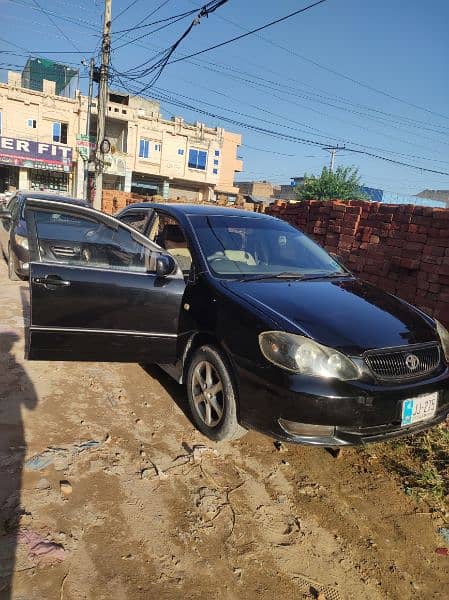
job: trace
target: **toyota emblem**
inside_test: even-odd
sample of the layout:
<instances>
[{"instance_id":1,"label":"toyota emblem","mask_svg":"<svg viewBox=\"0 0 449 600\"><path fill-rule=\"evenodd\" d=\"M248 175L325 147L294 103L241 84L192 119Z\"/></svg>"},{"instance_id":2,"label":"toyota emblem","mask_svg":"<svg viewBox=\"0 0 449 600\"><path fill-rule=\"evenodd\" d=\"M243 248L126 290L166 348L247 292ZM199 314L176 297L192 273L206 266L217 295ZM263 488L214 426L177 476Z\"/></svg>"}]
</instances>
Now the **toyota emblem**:
<instances>
[{"instance_id":1,"label":"toyota emblem","mask_svg":"<svg viewBox=\"0 0 449 600\"><path fill-rule=\"evenodd\" d=\"M416 370L419 366L420 362L418 357L417 356L413 354L408 354L405 360L405 363L407 367L410 371L416 371Z\"/></svg>"}]
</instances>

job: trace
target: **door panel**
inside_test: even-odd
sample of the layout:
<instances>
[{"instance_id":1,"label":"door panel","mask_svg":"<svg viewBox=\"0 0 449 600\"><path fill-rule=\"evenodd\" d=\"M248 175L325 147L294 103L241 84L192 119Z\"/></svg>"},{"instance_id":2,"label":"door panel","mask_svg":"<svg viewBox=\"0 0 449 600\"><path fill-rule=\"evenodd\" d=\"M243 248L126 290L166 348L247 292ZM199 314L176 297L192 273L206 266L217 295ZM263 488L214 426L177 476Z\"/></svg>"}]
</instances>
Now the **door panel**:
<instances>
[{"instance_id":1,"label":"door panel","mask_svg":"<svg viewBox=\"0 0 449 600\"><path fill-rule=\"evenodd\" d=\"M28 359L47 360L61 360L171 363L175 361L178 335L179 315L185 284L180 272L171 277L160 278L153 272L148 272L141 265L154 262L150 256L160 254L161 250L153 245L145 238L112 218L83 207L51 207L52 219L56 224L40 213L34 200L27 213L33 256L30 266L31 318L27 348ZM83 265L82 253L60 257L48 251L49 242L54 250L54 241L60 239L67 243L69 230L71 245L97 253L96 259ZM81 219L87 216L95 225L98 218L98 230L86 239L86 229L75 227L75 219ZM113 228L111 239L105 228ZM138 262L141 255L143 263Z\"/></svg>"}]
</instances>

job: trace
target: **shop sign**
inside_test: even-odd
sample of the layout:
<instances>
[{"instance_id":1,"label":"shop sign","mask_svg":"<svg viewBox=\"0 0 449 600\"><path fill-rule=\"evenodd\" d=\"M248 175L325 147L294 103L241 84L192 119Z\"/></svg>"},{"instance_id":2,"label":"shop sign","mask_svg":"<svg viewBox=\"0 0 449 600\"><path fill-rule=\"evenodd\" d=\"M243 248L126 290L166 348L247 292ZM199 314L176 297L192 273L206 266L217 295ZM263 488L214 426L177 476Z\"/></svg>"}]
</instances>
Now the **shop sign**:
<instances>
[{"instance_id":1,"label":"shop sign","mask_svg":"<svg viewBox=\"0 0 449 600\"><path fill-rule=\"evenodd\" d=\"M85 134L79 134L76 139L76 143L77 149L79 153L83 160L88 161L91 154L93 150L94 152L96 148L96 139Z\"/></svg>"},{"instance_id":2,"label":"shop sign","mask_svg":"<svg viewBox=\"0 0 449 600\"><path fill-rule=\"evenodd\" d=\"M54 171L70 172L72 167L72 148L64 146L14 138L0 136L0 163L13 166Z\"/></svg>"}]
</instances>

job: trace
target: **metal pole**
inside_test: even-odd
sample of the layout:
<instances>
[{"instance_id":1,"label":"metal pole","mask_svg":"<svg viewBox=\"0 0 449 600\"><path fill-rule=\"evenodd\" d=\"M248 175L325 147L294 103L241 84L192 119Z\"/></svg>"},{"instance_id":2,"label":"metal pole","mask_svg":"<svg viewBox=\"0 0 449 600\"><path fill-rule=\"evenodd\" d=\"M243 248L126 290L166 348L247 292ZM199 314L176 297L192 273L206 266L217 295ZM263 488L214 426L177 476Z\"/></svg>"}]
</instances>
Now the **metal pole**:
<instances>
[{"instance_id":1,"label":"metal pole","mask_svg":"<svg viewBox=\"0 0 449 600\"><path fill-rule=\"evenodd\" d=\"M93 204L94 208L101 210L102 204L103 172L103 168L104 158L101 149L102 143L105 138L105 132L106 118L108 99L108 82L110 55L110 40L112 12L112 0L105 0L103 26L102 49L102 54L98 95L97 135L96 164L96 175L95 196Z\"/></svg>"},{"instance_id":2,"label":"metal pole","mask_svg":"<svg viewBox=\"0 0 449 600\"><path fill-rule=\"evenodd\" d=\"M90 59L89 74L88 104L87 108L86 129L86 133L88 140L88 145L90 142L90 133L91 113L92 107L93 85L93 74L95 63L93 58ZM88 194L88 178L89 168L90 148L88 148L88 157L84 165L83 197L83 198L87 200Z\"/></svg>"}]
</instances>

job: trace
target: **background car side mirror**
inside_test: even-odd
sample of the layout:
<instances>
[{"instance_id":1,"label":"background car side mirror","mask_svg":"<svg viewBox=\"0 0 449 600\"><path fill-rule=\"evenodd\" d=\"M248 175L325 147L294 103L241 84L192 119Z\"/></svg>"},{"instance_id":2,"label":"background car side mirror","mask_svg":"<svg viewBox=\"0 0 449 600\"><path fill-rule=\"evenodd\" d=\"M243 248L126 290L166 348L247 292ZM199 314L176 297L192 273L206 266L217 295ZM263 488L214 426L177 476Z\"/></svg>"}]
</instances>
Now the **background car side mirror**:
<instances>
[{"instance_id":1,"label":"background car side mirror","mask_svg":"<svg viewBox=\"0 0 449 600\"><path fill-rule=\"evenodd\" d=\"M162 255L156 258L156 277L165 277L173 273L176 269L176 265L175 261L171 256L167 255Z\"/></svg>"}]
</instances>

